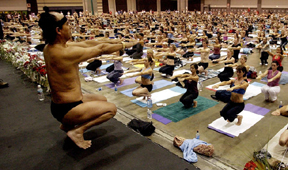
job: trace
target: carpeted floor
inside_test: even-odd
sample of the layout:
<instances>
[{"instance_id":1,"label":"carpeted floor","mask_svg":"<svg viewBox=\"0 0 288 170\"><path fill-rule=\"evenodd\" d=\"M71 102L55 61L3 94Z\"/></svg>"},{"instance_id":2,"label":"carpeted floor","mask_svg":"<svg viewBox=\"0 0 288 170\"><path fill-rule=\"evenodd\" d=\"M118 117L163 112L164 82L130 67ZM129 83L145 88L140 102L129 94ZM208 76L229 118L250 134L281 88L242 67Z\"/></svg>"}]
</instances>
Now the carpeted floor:
<instances>
[{"instance_id":1,"label":"carpeted floor","mask_svg":"<svg viewBox=\"0 0 288 170\"><path fill-rule=\"evenodd\" d=\"M121 170L158 170L162 169L171 170L197 169L194 166L181 159L148 139L136 133L120 122L113 119L99 126L93 128L84 134L84 138L92 140L92 147L86 150L79 149L73 144L59 128L59 123L52 116L50 112L50 97L46 96L45 102L38 101L37 97L36 88L37 84L33 83L24 75L20 71L15 69L10 63L0 60L0 78L8 82L10 87L6 88L0 89L0 118L1 122L0 145L0 170L6 170L23 169L27 170L34 169L47 169L52 170L56 169L79 170L79 169L92 170Z\"/></svg>"}]
</instances>

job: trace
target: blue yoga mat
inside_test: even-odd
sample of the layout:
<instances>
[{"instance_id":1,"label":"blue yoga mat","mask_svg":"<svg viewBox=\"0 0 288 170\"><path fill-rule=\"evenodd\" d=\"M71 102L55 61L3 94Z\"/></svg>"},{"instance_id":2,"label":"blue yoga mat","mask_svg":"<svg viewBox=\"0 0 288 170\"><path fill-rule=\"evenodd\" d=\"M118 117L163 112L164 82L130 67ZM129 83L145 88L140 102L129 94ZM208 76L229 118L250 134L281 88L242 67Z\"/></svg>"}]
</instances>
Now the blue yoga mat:
<instances>
[{"instance_id":1,"label":"blue yoga mat","mask_svg":"<svg viewBox=\"0 0 288 170\"><path fill-rule=\"evenodd\" d=\"M151 90L155 90L169 85L175 84L171 82L166 80L158 80L160 81L155 81L153 85L153 89ZM133 90L137 88L138 87L135 87L133 88L121 91L121 93L129 97L133 97L132 92Z\"/></svg>"},{"instance_id":2,"label":"blue yoga mat","mask_svg":"<svg viewBox=\"0 0 288 170\"><path fill-rule=\"evenodd\" d=\"M110 64L101 65L100 68L101 69L105 69L112 65L114 63L108 63Z\"/></svg>"}]
</instances>

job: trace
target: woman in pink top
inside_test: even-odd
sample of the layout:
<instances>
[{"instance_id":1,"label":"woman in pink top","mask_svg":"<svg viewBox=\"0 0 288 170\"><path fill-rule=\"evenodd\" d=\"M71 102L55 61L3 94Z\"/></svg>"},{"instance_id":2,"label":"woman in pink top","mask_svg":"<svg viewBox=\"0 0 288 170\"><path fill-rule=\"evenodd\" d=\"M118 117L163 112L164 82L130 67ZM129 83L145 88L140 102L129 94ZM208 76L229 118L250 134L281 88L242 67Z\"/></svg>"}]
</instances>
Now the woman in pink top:
<instances>
[{"instance_id":1,"label":"woman in pink top","mask_svg":"<svg viewBox=\"0 0 288 170\"><path fill-rule=\"evenodd\" d=\"M270 102L268 101L275 102L277 99L277 95L280 91L279 80L280 82L281 73L277 68L279 67L279 63L277 61L273 61L271 65L272 69L270 69L266 71L262 74L257 77L257 79L261 79L265 76L267 75L267 79L268 81L267 85L263 86L261 89L262 93L266 94L265 95L265 101ZM270 96L270 100L269 98Z\"/></svg>"}]
</instances>

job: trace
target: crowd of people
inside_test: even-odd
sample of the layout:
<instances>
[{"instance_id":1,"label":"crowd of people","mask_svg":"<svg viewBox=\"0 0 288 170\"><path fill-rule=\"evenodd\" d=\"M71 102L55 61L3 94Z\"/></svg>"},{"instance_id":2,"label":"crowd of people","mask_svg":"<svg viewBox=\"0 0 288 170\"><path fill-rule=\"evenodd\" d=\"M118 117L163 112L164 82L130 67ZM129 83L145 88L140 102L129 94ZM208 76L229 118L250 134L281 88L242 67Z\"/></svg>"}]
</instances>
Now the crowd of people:
<instances>
[{"instance_id":1,"label":"crowd of people","mask_svg":"<svg viewBox=\"0 0 288 170\"><path fill-rule=\"evenodd\" d=\"M52 114L61 124L60 128L81 148L85 149L91 146L91 141L84 140L83 133L91 127L106 121L113 117L116 113L116 106L112 103L107 102L106 97L98 94L82 94L80 81L78 63L89 60L89 69L99 73L99 68L104 60L113 60L114 64L107 77L112 83L123 82L120 76L132 72L139 72L132 76L139 76L135 82L141 84L131 93L135 96L142 96L144 100L150 98L153 85L155 63L160 63L159 71L166 78L177 81L182 87L187 89L186 93L179 99L185 107L197 107L196 99L199 94L197 86L200 76L208 76L207 68L219 63L225 63L224 69L218 76L221 83L214 86L213 89L223 85L230 85L231 98L225 107L220 111L220 115L230 123L237 119L236 125L240 126L244 117L238 114L243 110L245 105L243 97L249 84L247 80L247 74L252 66L247 65L247 54L242 54L241 49L253 46L259 49L259 60L261 65L267 66L267 71L257 76L257 80L267 76L268 84L261 89L265 96L265 102L275 102L280 91L279 81L284 68L281 61L285 60L283 52L287 43L287 23L288 15L277 14L237 13L233 14L205 12L206 13L194 12L138 12L116 13L116 15L106 14L99 16L86 15L80 16L76 13L65 16L61 13L51 12L45 7L45 12L40 15L38 20L34 21L28 20L11 20L3 23L3 38L13 41L19 41L28 45L32 43L31 30L42 32L38 37L45 45L43 50L52 98L51 107ZM191 64L190 69L191 73L186 73L179 75L173 75L175 69L193 61L196 53L200 54L200 62ZM124 72L122 66L124 52L131 58L129 64L144 64L142 69L131 69ZM287 116L287 106L276 110L271 114ZM288 146L288 136L286 131L281 137L280 144ZM99 57L103 54L110 54L115 52L114 57ZM231 79L234 73L233 68L236 68L237 79ZM273 57L269 68L268 57ZM220 54L225 48L228 54ZM277 46L277 40L282 41ZM145 54L143 49L149 49Z\"/></svg>"}]
</instances>

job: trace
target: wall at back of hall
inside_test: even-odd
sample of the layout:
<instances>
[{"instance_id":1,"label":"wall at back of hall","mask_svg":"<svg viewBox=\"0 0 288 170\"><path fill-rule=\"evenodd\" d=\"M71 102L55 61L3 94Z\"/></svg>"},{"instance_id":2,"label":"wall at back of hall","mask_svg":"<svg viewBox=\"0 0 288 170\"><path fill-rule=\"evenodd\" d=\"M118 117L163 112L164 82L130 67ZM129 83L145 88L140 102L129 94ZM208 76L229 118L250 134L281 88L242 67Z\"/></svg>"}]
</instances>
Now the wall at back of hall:
<instances>
[{"instance_id":1,"label":"wall at back of hall","mask_svg":"<svg viewBox=\"0 0 288 170\"><path fill-rule=\"evenodd\" d=\"M43 8L44 6L51 7L82 7L83 5L83 4L82 0L37 0L38 8L38 13L42 13L43 12Z\"/></svg>"},{"instance_id":2,"label":"wall at back of hall","mask_svg":"<svg viewBox=\"0 0 288 170\"><path fill-rule=\"evenodd\" d=\"M27 10L26 0L0 0L0 11L22 11Z\"/></svg>"},{"instance_id":3,"label":"wall at back of hall","mask_svg":"<svg viewBox=\"0 0 288 170\"><path fill-rule=\"evenodd\" d=\"M275 13L288 13L288 0L278 0L274 1L270 0L261 0L262 2L261 7L261 11L259 12L266 12L271 11ZM231 5L230 3L231 11L234 12L240 12L246 10L249 8L252 10L257 10L258 0L231 0ZM213 11L221 11L223 12L227 10L227 0L204 0L204 4L207 6L208 5L210 5L210 10Z\"/></svg>"}]
</instances>

